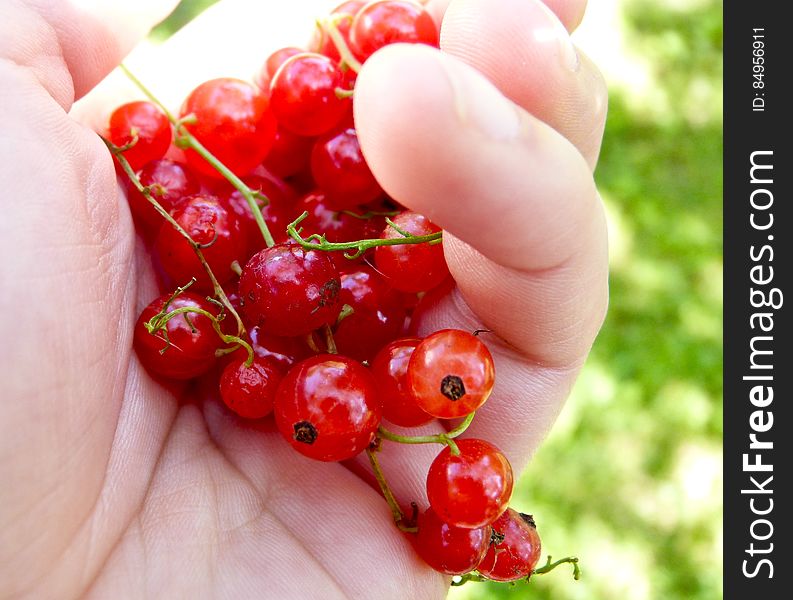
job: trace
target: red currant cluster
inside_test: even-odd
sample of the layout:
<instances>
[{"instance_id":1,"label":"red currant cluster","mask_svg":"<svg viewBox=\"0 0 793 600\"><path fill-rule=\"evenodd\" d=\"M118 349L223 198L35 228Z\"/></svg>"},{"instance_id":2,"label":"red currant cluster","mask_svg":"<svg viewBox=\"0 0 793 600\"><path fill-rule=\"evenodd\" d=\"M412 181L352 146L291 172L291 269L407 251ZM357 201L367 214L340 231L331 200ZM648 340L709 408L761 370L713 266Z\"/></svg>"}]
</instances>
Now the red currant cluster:
<instances>
[{"instance_id":1,"label":"red currant cluster","mask_svg":"<svg viewBox=\"0 0 793 600\"><path fill-rule=\"evenodd\" d=\"M501 451L486 440L457 439L492 392L495 376L492 356L476 334L444 329L419 340L414 325L430 290L452 285L443 254L440 229L423 216L404 209L381 189L361 153L352 113L356 76L362 64L379 48L395 42L438 44L438 31L432 16L412 0L351 1L343 3L318 28L309 50L282 48L267 59L254 84L228 78L206 81L188 95L178 117L170 113L139 83L152 100L124 104L111 114L106 142L128 178L130 208L141 236L147 241L163 287L177 292L163 294L144 309L135 327L134 343L140 362L156 377L186 381L216 371L220 398L230 410L246 420L273 416L284 439L301 454L322 461L344 461L365 452L400 528L411 533L418 553L435 569L455 576L478 570L479 576L504 582L527 577L535 570L541 547L533 520L508 508L513 485L512 467ZM387 484L376 457L383 440L405 443L439 443L445 446L428 469L427 488L430 509L406 518ZM424 425L435 419L465 419L448 433L426 436L399 436L380 425L382 420L407 428Z\"/></svg>"}]
</instances>

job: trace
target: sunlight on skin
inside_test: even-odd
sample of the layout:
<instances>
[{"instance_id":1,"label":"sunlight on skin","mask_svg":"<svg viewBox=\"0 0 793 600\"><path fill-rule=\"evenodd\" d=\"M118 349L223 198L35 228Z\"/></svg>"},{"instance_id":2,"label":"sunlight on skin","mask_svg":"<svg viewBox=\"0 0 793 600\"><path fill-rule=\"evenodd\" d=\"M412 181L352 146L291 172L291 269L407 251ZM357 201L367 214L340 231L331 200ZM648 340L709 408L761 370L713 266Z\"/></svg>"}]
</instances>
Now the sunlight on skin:
<instances>
[{"instance_id":1,"label":"sunlight on skin","mask_svg":"<svg viewBox=\"0 0 793 600\"><path fill-rule=\"evenodd\" d=\"M115 532L96 545L91 535L101 535L110 516L101 510L85 520L79 545L64 558L63 577L73 564L80 564L80 550L88 546L95 556L83 575L92 579L100 567L105 569L91 589L98 598L131 584L136 567L149 578L138 578L144 590L169 590L213 584L244 594L242 587L266 574L269 560L310 559L328 571L316 583L356 596L398 580L409 587L406 594L430 598L443 592L443 579L420 565L405 539L395 534L379 496L342 467L301 463L272 431L257 431L231 419L209 400L200 412L192 403L177 412L175 406L140 389L141 381L151 386L131 354L128 398L117 429L120 441L112 447L107 494L98 499L98 508L110 510L124 490L124 453L134 447L137 430L145 425L140 416L163 410L149 457L158 459L144 470L153 478L136 486L142 498L133 497ZM478 182L499 181L528 197L521 209L547 213L550 228L539 227L525 240L526 254L506 253L495 237L479 229L479 239L461 234L494 256L490 263L469 246L455 242L457 269L486 279L468 282L481 317L472 316L458 296L441 319L445 325L476 325L500 318L503 337L519 339L512 346L495 340L502 363L502 404L485 411L477 426L485 438L490 426L519 470L552 424L602 319L605 306L605 233L590 170L599 149L604 97L597 95L591 123L585 123L586 161L567 140L498 93L479 73L425 49L393 48L379 55L397 61L381 64L383 74L398 66L398 52L406 60L421 60L422 72L448 68L474 97L494 99L484 109L520 114L521 136L509 144L493 144ZM249 78L268 53L278 45L303 43L311 31L311 18L333 5L307 2L290 12L288 19L256 19L263 4L232 0L213 9L166 44L156 56L144 49L128 60L131 68L174 109L196 82L219 74ZM109 111L120 102L141 96L116 75L74 107L72 114L101 130ZM482 148L480 133L453 125L446 88L428 85L431 102L421 107L420 117L437 112L434 131L459 134L459 148ZM339 553L338 539L346 533L353 542L362 538L392 559L376 571L368 568L351 582L333 579L341 561L366 550L351 542ZM586 86L598 77L593 69L572 70L560 61L538 61L559 84L553 93L564 93L566 83ZM395 94L379 95L375 67L358 79L363 98L368 86L371 93L366 115L381 98L402 102L400 115L418 110L404 86ZM525 163L514 169L525 153L538 162L548 159L544 174L563 170L570 174L562 187L534 188L543 177L526 177ZM418 484L426 471L425 460L402 461L394 480L398 493ZM404 182L396 173L407 161L392 156L373 134L369 139L383 169L389 170L393 181ZM488 198L471 185L468 199L459 194L445 196L449 232L472 227L449 209L452 201ZM150 555L166 554L190 568L181 570L182 582L158 564L147 564ZM280 553L245 557L246 541L281 542ZM523 323L503 307L505 302L518 303L542 325ZM446 185L445 176L458 173L459 169L440 169L420 183ZM488 279L501 283L507 278L515 284L501 297L494 297ZM527 24L537 29L548 29L548 15L536 10ZM535 49L552 57L558 41L546 37ZM313 510L329 520L318 526L301 517ZM112 183L110 161L104 160L104 184ZM344 510L350 498L357 498L355 515ZM126 306L145 304L146 290ZM223 21L236 10L249 19ZM102 560L106 545L114 549L109 561ZM380 85L398 82L394 77L381 77ZM559 0L556 5L584 5L570 0ZM511 196L490 190L497 200ZM428 130L417 127L402 138ZM221 58L238 55L233 65ZM297 561L288 568L305 570ZM544 198L556 200L552 210ZM381 135L388 142L399 136ZM377 134L376 117L370 130ZM186 539L191 528L198 535ZM561 303L550 299L561 293ZM243 569L248 577L234 576ZM284 573L281 586L291 578ZM188 397L198 405L202 398Z\"/></svg>"}]
</instances>

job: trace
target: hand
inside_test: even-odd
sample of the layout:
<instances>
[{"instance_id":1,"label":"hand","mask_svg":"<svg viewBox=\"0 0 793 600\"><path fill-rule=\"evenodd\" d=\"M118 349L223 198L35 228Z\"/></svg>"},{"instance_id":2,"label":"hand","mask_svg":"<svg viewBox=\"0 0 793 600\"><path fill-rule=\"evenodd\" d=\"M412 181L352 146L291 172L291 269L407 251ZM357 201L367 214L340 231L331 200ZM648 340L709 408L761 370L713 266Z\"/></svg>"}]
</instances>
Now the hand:
<instances>
[{"instance_id":1,"label":"hand","mask_svg":"<svg viewBox=\"0 0 793 600\"><path fill-rule=\"evenodd\" d=\"M385 501L361 477L363 463L349 465L316 463L295 454L272 427L246 425L194 390L168 391L143 372L131 347L132 325L139 312L156 294L146 255L136 251L133 227L106 148L85 123L100 124L129 90L111 78L72 109L170 7L154 0L86 10L17 0L0 8L0 186L4 197L0 234L0 330L3 391L0 406L0 580L8 597L144 597L443 598L448 582L419 561L406 538L395 530ZM493 441L520 471L556 417L601 324L607 301L606 224L592 177L604 124L606 96L598 71L573 48L562 25L538 0L453 0L445 16L441 53L425 47L388 47L366 64L356 88L356 119L364 152L383 187L408 207L425 214L447 231L443 246L458 287L423 316L422 333L442 327L491 328L484 338L495 356L498 379L494 395L478 415L469 433ZM202 78L232 74L263 61L271 49L307 38L313 17L325 14L336 2L267 3L226 0L178 35L136 73L175 104ZM427 467L439 448L386 445L380 458L398 499L426 506L423 485ZM570 30L581 18L585 0L548 0L548 4ZM429 6L439 18L450 2L430 0Z\"/></svg>"}]
</instances>

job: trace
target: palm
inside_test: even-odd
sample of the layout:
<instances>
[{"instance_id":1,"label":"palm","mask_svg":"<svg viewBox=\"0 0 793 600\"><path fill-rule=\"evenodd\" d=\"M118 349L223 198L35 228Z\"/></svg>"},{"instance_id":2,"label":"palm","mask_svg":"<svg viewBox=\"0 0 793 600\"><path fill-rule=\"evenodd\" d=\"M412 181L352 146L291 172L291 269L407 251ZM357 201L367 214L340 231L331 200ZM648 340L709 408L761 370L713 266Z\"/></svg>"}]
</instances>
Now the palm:
<instances>
[{"instance_id":1,"label":"palm","mask_svg":"<svg viewBox=\"0 0 793 600\"><path fill-rule=\"evenodd\" d=\"M13 595L72 597L78 595L160 597L443 597L446 582L418 561L406 537L395 531L387 507L369 481L364 463L320 464L294 454L269 424L250 426L232 418L197 386L165 390L142 370L131 348L131 327L140 309L156 294L147 258L135 244L133 228L104 146L92 132L71 120L64 110L71 100L58 84L65 74L54 67L43 87L35 66L1 73L21 100L0 113L0 131L16 144L1 147L0 184L9 197L0 226L0 254L3 258L0 334L9 342L3 361L8 401L3 399L0 475L15 484L0 487L0 577ZM405 83L389 60L414 61L416 57L392 55L361 78L357 107L363 143L375 171L390 193L418 211L427 212L450 232L474 244L476 250L449 234L445 242L448 260L460 287L424 315L421 329L490 327L495 333L488 338L500 375L495 395L478 416L471 433L496 441L520 469L555 417L603 315L603 261L599 211L583 174L583 190L590 198L576 209L576 221L595 222L595 229L562 241L518 240L536 252L526 259L489 242L487 218L457 209L466 184L470 198L482 198L478 173L469 181L438 175L435 143L448 110L439 95L436 115L426 106L409 106L415 96L398 92L423 82ZM385 446L382 464L400 501L424 504L423 477L436 448ZM382 128L387 119L384 96L431 125L419 128L433 181L418 168L419 190L401 170L416 153L416 136ZM603 108L589 108L590 135L569 134L592 164L597 153ZM72 72L78 95L92 86L97 76ZM534 107L549 123L566 117ZM573 156L571 171L578 173L585 161ZM459 139L457 143L478 146L482 140ZM503 153L522 153L522 141ZM503 91L521 105L519 91ZM565 308L564 298L569 296L577 306ZM501 285L508 293L493 293Z\"/></svg>"}]
</instances>

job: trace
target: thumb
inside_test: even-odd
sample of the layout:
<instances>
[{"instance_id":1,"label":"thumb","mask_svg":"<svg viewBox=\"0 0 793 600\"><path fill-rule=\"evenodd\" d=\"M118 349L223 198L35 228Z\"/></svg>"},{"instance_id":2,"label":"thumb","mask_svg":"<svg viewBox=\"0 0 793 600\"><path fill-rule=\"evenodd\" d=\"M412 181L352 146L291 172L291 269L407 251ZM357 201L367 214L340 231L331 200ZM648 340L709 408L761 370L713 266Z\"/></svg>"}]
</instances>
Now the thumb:
<instances>
[{"instance_id":1,"label":"thumb","mask_svg":"<svg viewBox=\"0 0 793 600\"><path fill-rule=\"evenodd\" d=\"M502 95L484 76L461 62L430 47L397 45L383 49L368 60L356 83L355 119L363 152L382 187L399 202L426 216L445 229L444 246L449 266L468 305L487 325L515 347L538 362L560 365L576 364L587 354L605 312L607 263L605 219L589 167L575 147L562 136Z\"/></svg>"}]
</instances>

